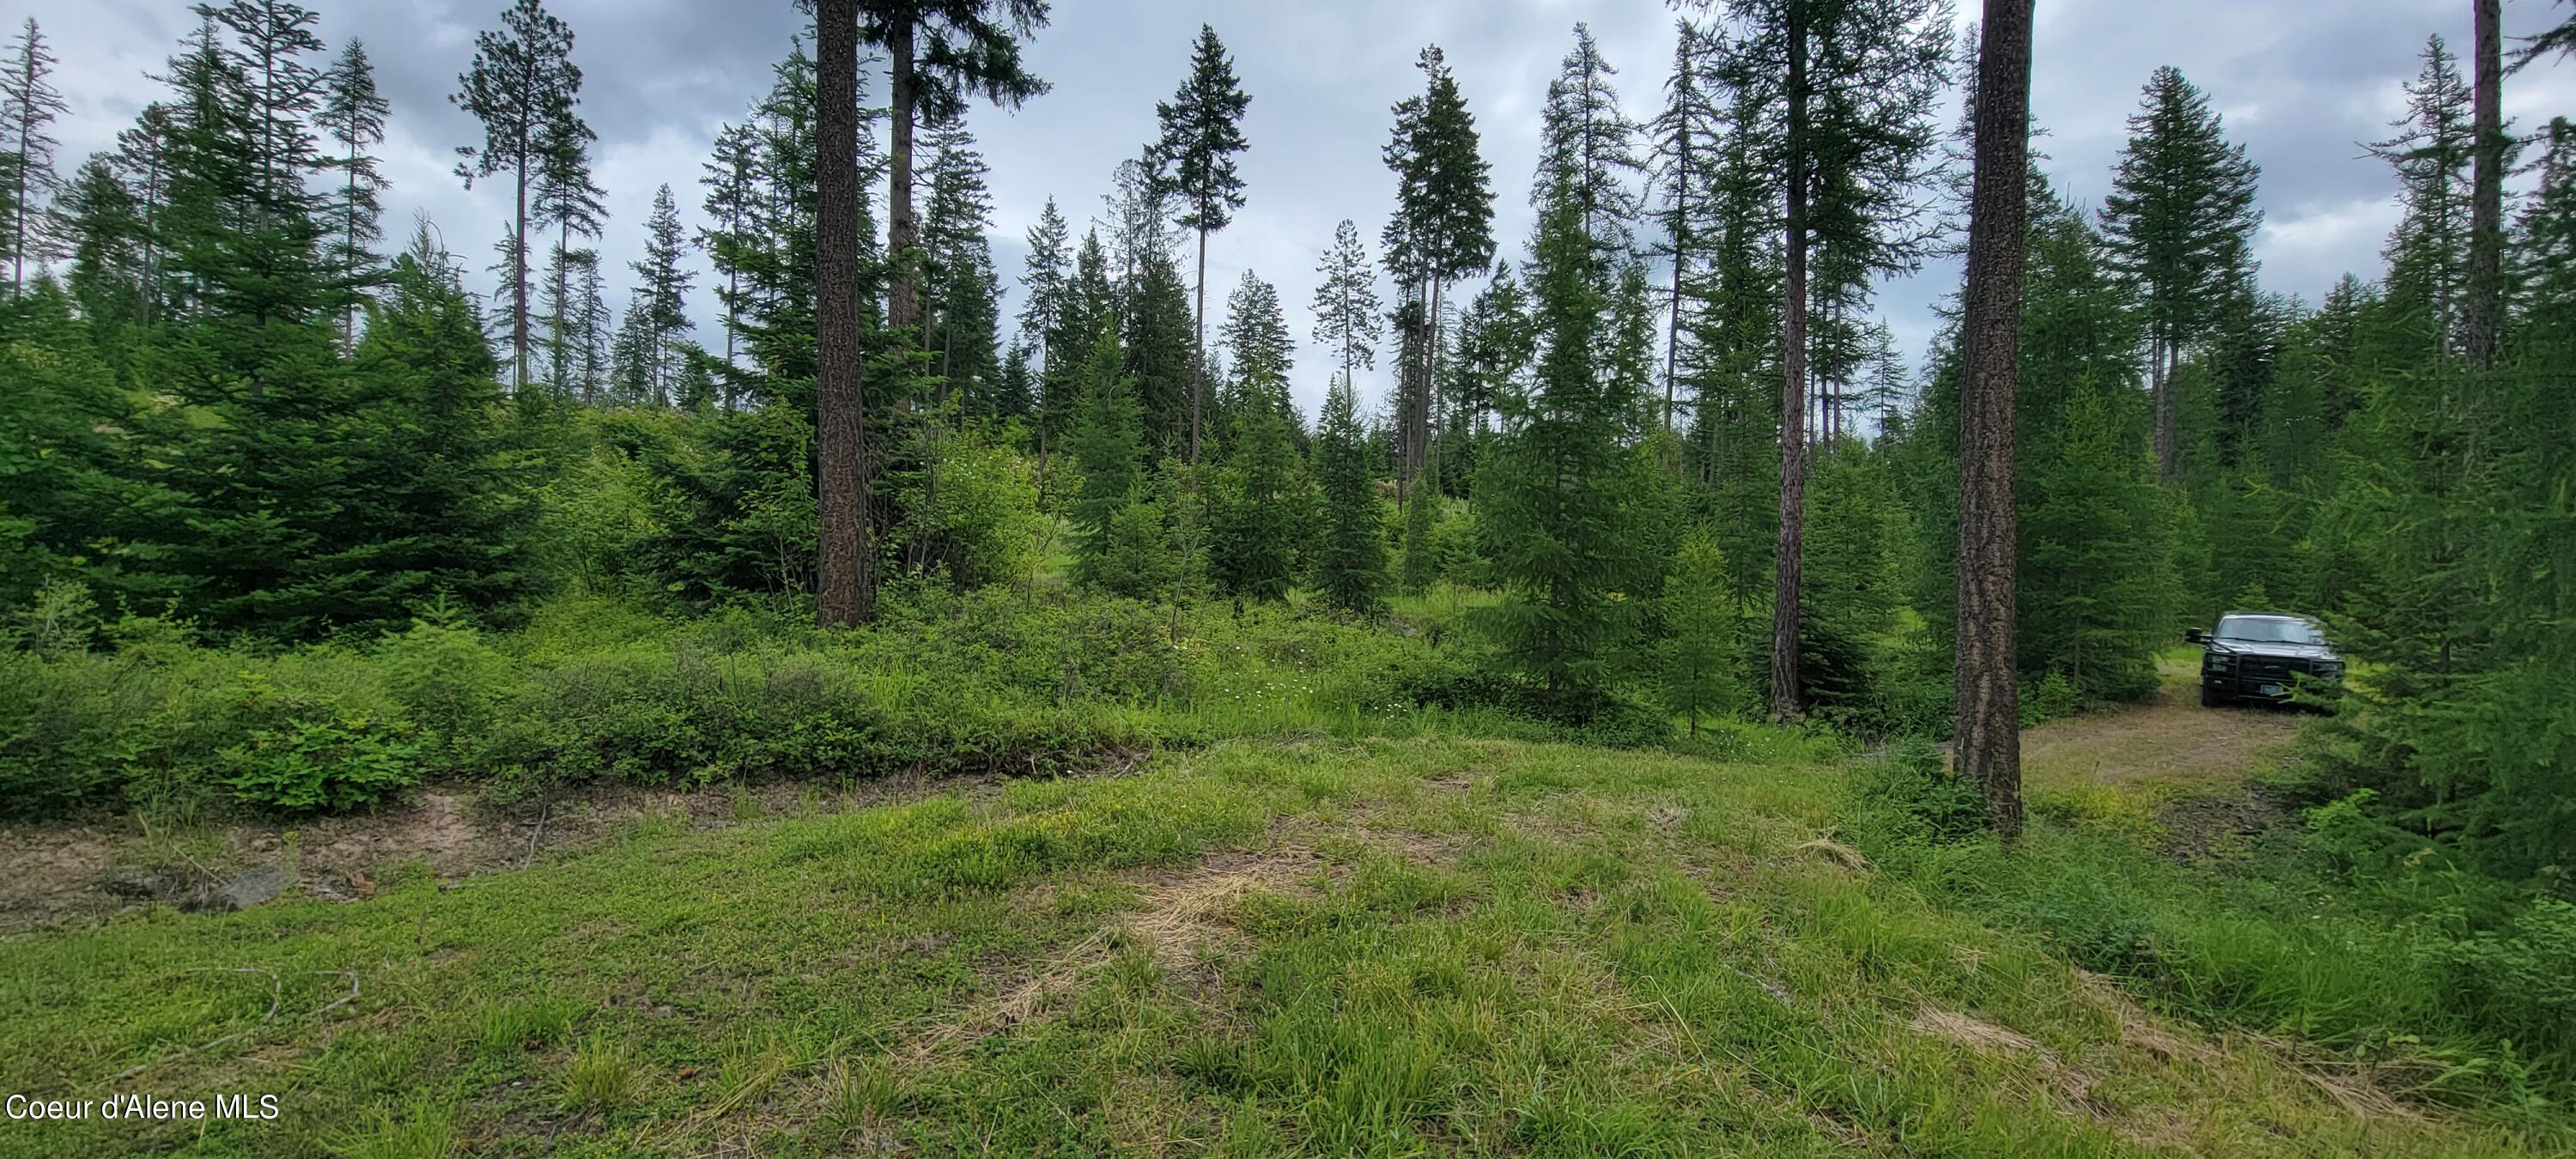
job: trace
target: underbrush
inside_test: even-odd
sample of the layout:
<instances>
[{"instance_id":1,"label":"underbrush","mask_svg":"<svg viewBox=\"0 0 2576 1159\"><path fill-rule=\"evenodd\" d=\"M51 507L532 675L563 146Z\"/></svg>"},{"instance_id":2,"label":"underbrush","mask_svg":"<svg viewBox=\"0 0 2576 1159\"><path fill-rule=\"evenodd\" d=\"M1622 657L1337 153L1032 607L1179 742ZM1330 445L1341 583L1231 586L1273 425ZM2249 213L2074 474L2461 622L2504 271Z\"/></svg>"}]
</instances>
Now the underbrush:
<instances>
[{"instance_id":1,"label":"underbrush","mask_svg":"<svg viewBox=\"0 0 2576 1159\"><path fill-rule=\"evenodd\" d=\"M2076 964L2116 978L2162 1007L2200 1020L2289 1037L2374 1072L2394 1093L2486 1108L2530 1130L2560 1130L2548 1116L2576 1092L2576 905L2449 870L2418 866L2338 864L2330 851L2343 820L2331 810L2317 811L2305 845L2228 873L2176 864L2156 852L2122 810L2059 810L2072 824L2038 809L2020 847L2007 856L1985 831L1983 797L1946 771L1938 751L1918 747L1853 778L1841 827L1884 873L1945 907L2043 935Z\"/></svg>"},{"instance_id":2,"label":"underbrush","mask_svg":"<svg viewBox=\"0 0 2576 1159\"><path fill-rule=\"evenodd\" d=\"M823 633L795 612L742 606L688 619L667 619L612 600L568 599L538 607L521 630L492 634L436 609L402 632L281 651L196 645L184 625L140 617L59 647L0 653L0 678L19 693L0 707L0 817L41 818L99 806L131 805L181 820L239 807L289 814L369 808L436 777L467 777L504 799L590 781L686 786L793 778L855 780L895 772L1051 771L1116 752L1260 735L1415 736L1448 733L1635 747L1672 741L1674 728L1660 713L1623 698L1558 708L1526 687L1487 675L1463 638L1270 606L1184 612L1116 599L916 587L885 592L876 624L861 632ZM1702 748L1724 747L1730 734L1716 729Z\"/></svg>"}]
</instances>

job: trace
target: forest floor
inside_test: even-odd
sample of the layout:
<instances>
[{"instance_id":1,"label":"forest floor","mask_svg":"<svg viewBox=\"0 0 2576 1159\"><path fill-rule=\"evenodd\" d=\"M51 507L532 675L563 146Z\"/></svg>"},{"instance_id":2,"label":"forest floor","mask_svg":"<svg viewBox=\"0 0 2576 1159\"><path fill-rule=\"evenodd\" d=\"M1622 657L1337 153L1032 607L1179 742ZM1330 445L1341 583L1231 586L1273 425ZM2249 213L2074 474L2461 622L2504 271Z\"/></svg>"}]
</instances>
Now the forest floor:
<instances>
[{"instance_id":1,"label":"forest floor","mask_svg":"<svg viewBox=\"0 0 2576 1159\"><path fill-rule=\"evenodd\" d=\"M849 799L805 790L590 799L533 817L435 798L378 826L196 836L188 857L278 854L284 898L232 912L185 913L162 903L0 936L0 1091L47 1097L278 1095L276 1120L0 1122L0 1153L279 1155L1033 1153L1499 1153L2496 1155L2529 1148L2484 1122L2402 1100L2281 1040L2167 1016L2114 982L2071 966L2047 939L1942 908L1836 839L1839 764L1745 764L1558 745L1444 740L1233 742L1077 777L881 785ZM2167 703L2044 726L2026 737L2033 808L2046 824L2105 824L2157 835L2188 801L2230 801L2297 720L2257 710L2212 710Z\"/></svg>"}]
</instances>

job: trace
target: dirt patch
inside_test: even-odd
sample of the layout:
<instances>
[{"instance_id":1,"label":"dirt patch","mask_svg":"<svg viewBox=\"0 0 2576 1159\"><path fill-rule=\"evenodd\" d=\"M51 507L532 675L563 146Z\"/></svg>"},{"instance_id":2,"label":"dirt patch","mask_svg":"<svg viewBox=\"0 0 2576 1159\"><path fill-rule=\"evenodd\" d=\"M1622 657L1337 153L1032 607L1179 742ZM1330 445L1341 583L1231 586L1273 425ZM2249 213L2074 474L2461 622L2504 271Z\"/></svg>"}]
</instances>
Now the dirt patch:
<instances>
[{"instance_id":1,"label":"dirt patch","mask_svg":"<svg viewBox=\"0 0 2576 1159\"><path fill-rule=\"evenodd\" d=\"M363 814L297 820L235 820L178 833L107 823L0 826L0 936L107 916L134 906L167 904L189 909L231 909L287 894L353 902L373 895L378 881L404 866L421 865L442 881L528 866L538 858L598 843L650 818L703 830L782 816L845 812L953 792L989 798L1009 779L997 773L942 778L902 774L838 788L809 782L687 790L619 785L585 786L542 801L496 806L463 784L433 785L402 804ZM1132 758L1112 759L1103 771L1114 775L1134 768Z\"/></svg>"},{"instance_id":2,"label":"dirt patch","mask_svg":"<svg viewBox=\"0 0 2576 1159\"><path fill-rule=\"evenodd\" d=\"M2060 719L2026 731L2021 739L2024 773L2030 784L2118 784L2147 780L2180 785L2230 783L2241 779L2294 737L2303 717L2291 711L2262 707L2206 709L2198 705L2196 688L2186 682L2167 681L2155 702L2113 712Z\"/></svg>"},{"instance_id":3,"label":"dirt patch","mask_svg":"<svg viewBox=\"0 0 2576 1159\"><path fill-rule=\"evenodd\" d=\"M2272 835L2297 832L2299 823L2296 813L2256 787L2235 795L2184 797L2164 802L2156 809L2155 818L2165 833L2158 843L2160 851L2174 860L2191 865L2222 864L2243 857L2254 844Z\"/></svg>"}]
</instances>

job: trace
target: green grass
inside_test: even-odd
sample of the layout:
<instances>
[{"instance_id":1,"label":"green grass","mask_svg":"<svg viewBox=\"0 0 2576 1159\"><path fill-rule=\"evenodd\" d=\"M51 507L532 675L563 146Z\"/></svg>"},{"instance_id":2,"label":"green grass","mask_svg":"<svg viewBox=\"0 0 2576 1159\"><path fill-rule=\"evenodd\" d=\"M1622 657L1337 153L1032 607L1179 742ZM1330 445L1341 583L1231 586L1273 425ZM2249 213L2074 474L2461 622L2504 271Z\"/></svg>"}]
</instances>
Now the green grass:
<instances>
[{"instance_id":1,"label":"green grass","mask_svg":"<svg viewBox=\"0 0 2576 1159\"><path fill-rule=\"evenodd\" d=\"M1916 876L1854 869L1815 838L1834 824L1844 775L1794 738L1775 739L1759 764L1504 741L1321 738L1213 744L1116 777L1024 780L845 814L763 819L712 832L650 825L554 863L448 884L414 871L360 903L290 902L217 917L155 911L93 928L0 940L0 1090L79 1098L114 1090L278 1093L277 1122L0 1124L7 1154L408 1155L695 1154L743 1145L763 1154L824 1155L876 1147L931 1153L2127 1154L2163 1147L2207 1154L2499 1155L2541 1149L2488 1118L2436 1109L2364 1117L2282 1050L2175 1022L2072 967L2059 942L1937 902Z\"/></svg>"}]
</instances>

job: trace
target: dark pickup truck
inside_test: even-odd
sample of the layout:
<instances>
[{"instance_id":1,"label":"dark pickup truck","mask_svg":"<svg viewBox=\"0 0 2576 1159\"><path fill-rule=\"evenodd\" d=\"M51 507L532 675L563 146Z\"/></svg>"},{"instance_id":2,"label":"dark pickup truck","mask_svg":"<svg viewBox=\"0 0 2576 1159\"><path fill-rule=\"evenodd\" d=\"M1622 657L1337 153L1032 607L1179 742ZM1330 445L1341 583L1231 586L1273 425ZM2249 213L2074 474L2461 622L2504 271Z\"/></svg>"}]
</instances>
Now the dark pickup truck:
<instances>
[{"instance_id":1,"label":"dark pickup truck","mask_svg":"<svg viewBox=\"0 0 2576 1159\"><path fill-rule=\"evenodd\" d=\"M2242 700L2288 701L2303 681L2313 685L2340 685L2345 665L2316 622L2303 616L2269 613L2229 612L2207 634L2198 629L2186 630L2185 640L2204 646L2200 675L2202 705L2214 707Z\"/></svg>"}]
</instances>

